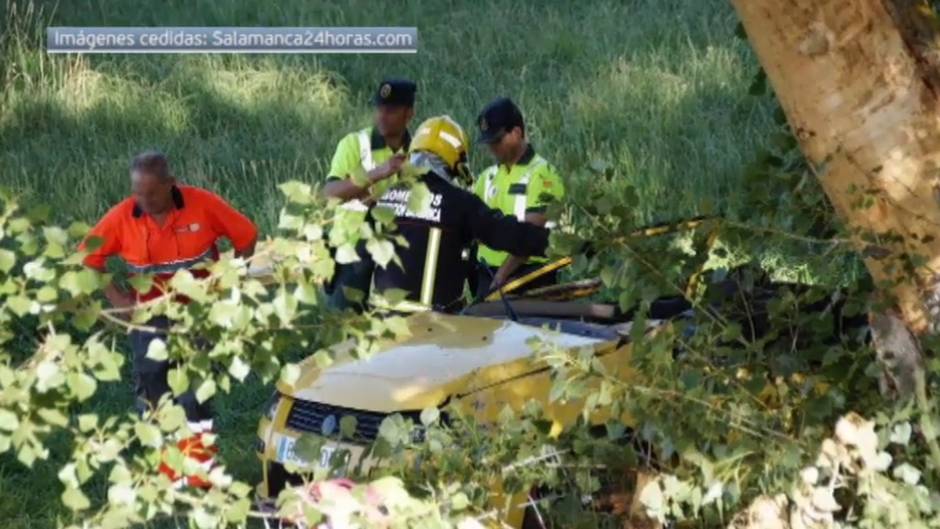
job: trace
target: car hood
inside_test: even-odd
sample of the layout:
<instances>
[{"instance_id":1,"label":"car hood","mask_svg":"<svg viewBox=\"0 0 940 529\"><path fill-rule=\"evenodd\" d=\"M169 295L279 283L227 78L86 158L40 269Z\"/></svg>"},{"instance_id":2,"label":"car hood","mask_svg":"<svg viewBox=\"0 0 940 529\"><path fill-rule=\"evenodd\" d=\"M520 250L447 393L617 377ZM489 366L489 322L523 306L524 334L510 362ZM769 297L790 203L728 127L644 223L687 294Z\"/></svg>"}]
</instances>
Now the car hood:
<instances>
[{"instance_id":1,"label":"car hood","mask_svg":"<svg viewBox=\"0 0 940 529\"><path fill-rule=\"evenodd\" d=\"M388 413L396 411L417 410L441 404L447 397L457 394L466 394L540 368L531 359L533 352L531 340L538 339L562 348L597 347L610 342L502 320L426 312L408 317L410 337L382 343L378 351L366 359L356 359L348 355L354 344L347 342L333 348L338 360L326 369L319 369L311 357L301 363L301 374L293 385L279 383L279 390L290 397L350 408Z\"/></svg>"}]
</instances>

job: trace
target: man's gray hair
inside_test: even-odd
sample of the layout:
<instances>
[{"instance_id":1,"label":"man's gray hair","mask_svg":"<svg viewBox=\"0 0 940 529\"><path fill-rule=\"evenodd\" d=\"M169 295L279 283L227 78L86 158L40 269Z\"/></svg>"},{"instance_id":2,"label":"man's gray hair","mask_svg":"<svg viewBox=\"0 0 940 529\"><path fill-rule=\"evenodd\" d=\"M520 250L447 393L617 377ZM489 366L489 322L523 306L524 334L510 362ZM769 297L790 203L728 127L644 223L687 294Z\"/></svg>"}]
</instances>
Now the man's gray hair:
<instances>
[{"instance_id":1,"label":"man's gray hair","mask_svg":"<svg viewBox=\"0 0 940 529\"><path fill-rule=\"evenodd\" d=\"M130 167L131 172L137 171L154 175L165 179L171 176L168 159L162 152L155 150L147 150L136 155L132 160Z\"/></svg>"}]
</instances>

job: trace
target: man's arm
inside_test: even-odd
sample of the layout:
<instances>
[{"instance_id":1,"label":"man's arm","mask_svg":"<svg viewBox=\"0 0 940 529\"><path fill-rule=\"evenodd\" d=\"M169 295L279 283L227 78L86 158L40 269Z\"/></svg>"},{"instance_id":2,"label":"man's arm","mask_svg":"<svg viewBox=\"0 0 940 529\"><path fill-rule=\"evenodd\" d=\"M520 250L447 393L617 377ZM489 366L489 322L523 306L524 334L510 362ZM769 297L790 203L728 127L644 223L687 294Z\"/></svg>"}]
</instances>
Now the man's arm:
<instances>
[{"instance_id":1,"label":"man's arm","mask_svg":"<svg viewBox=\"0 0 940 529\"><path fill-rule=\"evenodd\" d=\"M369 194L368 188L372 185L391 176L399 170L404 160L404 155L396 155L386 162L367 172L365 186L357 185L350 176L362 170L362 162L360 158L358 139L354 133L343 138L338 144L331 161L329 176L323 190L324 195L331 198L337 198L345 202L350 200L367 198Z\"/></svg>"},{"instance_id":2,"label":"man's arm","mask_svg":"<svg viewBox=\"0 0 940 529\"><path fill-rule=\"evenodd\" d=\"M506 283L509 278L523 265L528 261L528 256L510 255L499 268L494 275L490 288L492 290ZM525 219L525 223L540 227L544 227L547 221L547 217L543 213L531 212L526 214Z\"/></svg>"},{"instance_id":3,"label":"man's arm","mask_svg":"<svg viewBox=\"0 0 940 529\"><path fill-rule=\"evenodd\" d=\"M121 248L121 232L118 225L118 211L116 207L105 215L89 233L80 245L80 250L89 252L83 261L86 266L101 272L105 272L106 262L109 257L120 252ZM135 304L135 299L131 294L119 288L113 282L109 282L103 289L104 296L114 308L123 309L131 307ZM93 250L89 248L93 239L97 245Z\"/></svg>"},{"instance_id":4,"label":"man's arm","mask_svg":"<svg viewBox=\"0 0 940 529\"><path fill-rule=\"evenodd\" d=\"M364 199L369 197L369 187L381 181L390 177L399 171L405 159L405 154L398 154L366 173L367 184L361 187L355 183L348 177L350 173L344 174L344 178L336 178L332 177L325 185L322 192L328 197L333 198L338 198L344 201L355 199Z\"/></svg>"},{"instance_id":5,"label":"man's arm","mask_svg":"<svg viewBox=\"0 0 940 529\"><path fill-rule=\"evenodd\" d=\"M457 199L465 201L469 230L472 237L492 248L523 257L535 255L543 255L547 247L549 231L543 227L521 222L512 216L503 215L500 211L487 207L485 203L473 194L453 187L453 193L459 193Z\"/></svg>"},{"instance_id":6,"label":"man's arm","mask_svg":"<svg viewBox=\"0 0 940 529\"><path fill-rule=\"evenodd\" d=\"M104 295L111 305L113 307L117 309L128 309L134 306L135 302L135 298L129 293L117 287L113 282L109 282L103 290ZM129 310L128 313L123 314L119 317L126 319L129 317Z\"/></svg>"},{"instance_id":7,"label":"man's arm","mask_svg":"<svg viewBox=\"0 0 940 529\"><path fill-rule=\"evenodd\" d=\"M211 192L203 190L206 194L207 208L215 232L224 236L230 240L234 248L234 256L246 258L253 255L258 236L258 230L254 223L246 216L226 202L225 200Z\"/></svg>"}]
</instances>

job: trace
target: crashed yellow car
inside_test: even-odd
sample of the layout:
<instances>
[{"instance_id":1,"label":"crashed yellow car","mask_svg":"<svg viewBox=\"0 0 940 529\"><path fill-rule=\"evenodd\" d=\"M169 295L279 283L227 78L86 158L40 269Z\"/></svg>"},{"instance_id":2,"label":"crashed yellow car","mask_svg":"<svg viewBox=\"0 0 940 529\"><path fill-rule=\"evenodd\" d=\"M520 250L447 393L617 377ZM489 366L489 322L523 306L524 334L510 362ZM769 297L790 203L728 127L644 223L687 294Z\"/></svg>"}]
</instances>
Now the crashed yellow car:
<instances>
[{"instance_id":1,"label":"crashed yellow car","mask_svg":"<svg viewBox=\"0 0 940 529\"><path fill-rule=\"evenodd\" d=\"M407 318L410 337L387 343L367 360L341 354L331 366L320 370L311 356L300 364L301 374L293 385L281 384L258 428L258 453L263 465L263 480L257 491L261 500L276 498L282 489L297 479L285 467L312 470L329 467L334 453L348 454L345 461L362 463L364 453L376 438L383 419L396 413L419 422L420 411L446 403L458 406L484 424L493 422L506 404L519 411L532 398L543 403L547 417L561 427L575 422L582 407L549 401L550 371L534 359L530 340L536 338L561 349L592 348L607 368L627 378L630 346L626 343L630 323L613 323L613 306L571 302L513 301L511 319L501 302L482 303L461 316L423 311ZM295 449L299 439L306 434L324 438L318 457L306 459ZM515 527L523 527L527 497L511 498L512 511L506 514L506 522ZM355 442L338 441L339 422L346 416L355 417ZM602 423L608 417L596 417Z\"/></svg>"}]
</instances>

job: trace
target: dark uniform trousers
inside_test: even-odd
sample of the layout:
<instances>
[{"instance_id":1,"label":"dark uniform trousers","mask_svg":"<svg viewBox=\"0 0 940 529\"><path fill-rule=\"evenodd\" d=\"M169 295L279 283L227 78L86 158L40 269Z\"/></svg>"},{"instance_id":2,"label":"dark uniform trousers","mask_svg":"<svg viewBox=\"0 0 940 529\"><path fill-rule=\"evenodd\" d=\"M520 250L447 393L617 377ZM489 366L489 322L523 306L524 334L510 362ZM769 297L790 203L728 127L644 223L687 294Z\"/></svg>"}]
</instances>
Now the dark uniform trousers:
<instances>
[{"instance_id":1,"label":"dark uniform trousers","mask_svg":"<svg viewBox=\"0 0 940 529\"><path fill-rule=\"evenodd\" d=\"M130 332L130 341L133 357L133 380L136 399L136 408L139 413L143 414L157 407L164 394L173 394L167 381L168 372L172 366L169 361L159 361L147 357L149 345L155 338L166 339L166 332L152 332L136 330ZM173 400L185 410L188 422L196 422L212 419L213 415L210 400L199 403L191 389ZM170 321L164 316L154 318L147 322L147 326L155 327L159 329L169 329Z\"/></svg>"}]
</instances>

